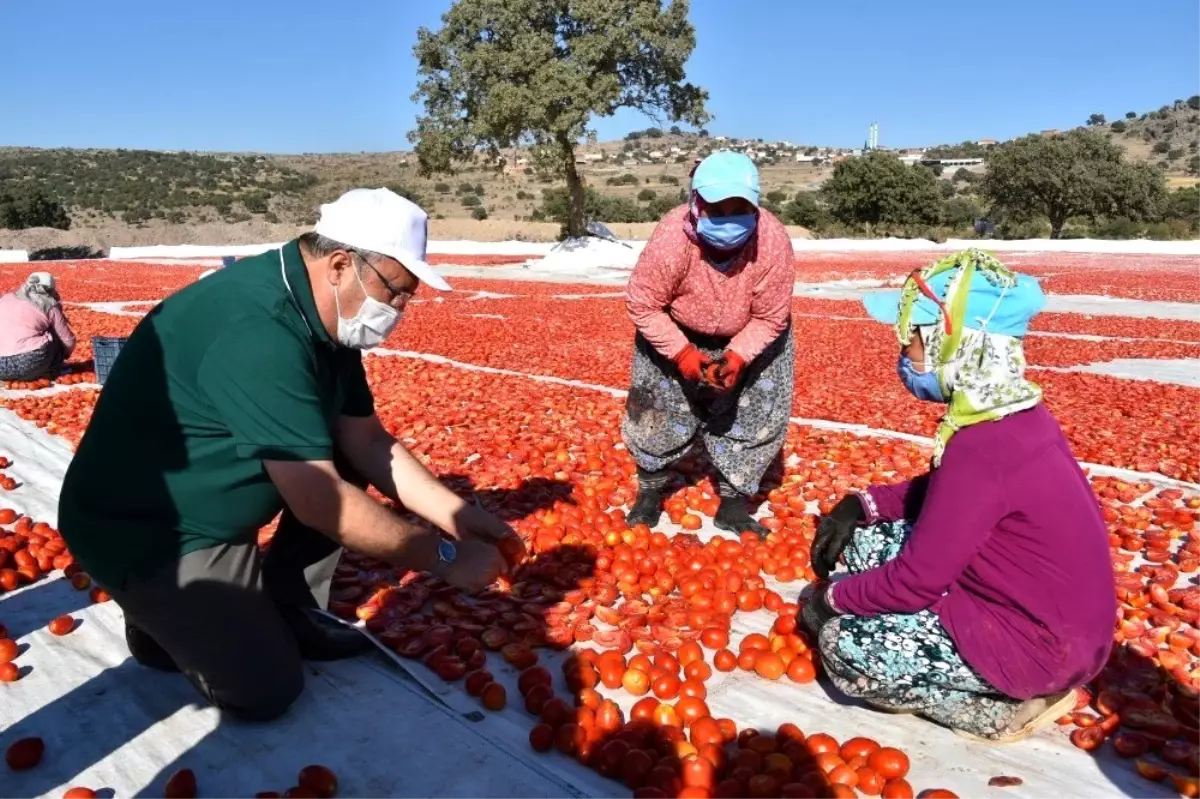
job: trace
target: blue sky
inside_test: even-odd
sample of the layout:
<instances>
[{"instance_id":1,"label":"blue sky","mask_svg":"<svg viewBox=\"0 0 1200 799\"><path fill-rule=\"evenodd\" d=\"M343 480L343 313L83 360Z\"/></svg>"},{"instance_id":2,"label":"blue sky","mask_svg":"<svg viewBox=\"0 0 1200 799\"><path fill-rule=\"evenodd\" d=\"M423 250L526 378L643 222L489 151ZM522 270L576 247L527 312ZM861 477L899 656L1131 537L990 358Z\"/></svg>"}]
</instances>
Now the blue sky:
<instances>
[{"instance_id":1,"label":"blue sky","mask_svg":"<svg viewBox=\"0 0 1200 799\"><path fill-rule=\"evenodd\" d=\"M712 133L844 146L860 146L872 121L879 121L881 145L899 146L1012 136L1043 128L1079 125L1094 111L1114 118L1129 110L1144 111L1200 92L1200 4L1192 0L1026 0L968 4L937 0L837 0L820 4L801 0L692 0L698 44L689 65L689 78L709 90ZM337 5L311 0L209 0L201 4L157 0L43 0L0 3L0 28L5 31L4 74L0 81L0 145L190 149L283 152L344 152L404 149L418 109L409 99L416 85L412 46L418 26L436 26L449 0L355 0ZM594 122L602 140L654 124L631 112Z\"/></svg>"}]
</instances>

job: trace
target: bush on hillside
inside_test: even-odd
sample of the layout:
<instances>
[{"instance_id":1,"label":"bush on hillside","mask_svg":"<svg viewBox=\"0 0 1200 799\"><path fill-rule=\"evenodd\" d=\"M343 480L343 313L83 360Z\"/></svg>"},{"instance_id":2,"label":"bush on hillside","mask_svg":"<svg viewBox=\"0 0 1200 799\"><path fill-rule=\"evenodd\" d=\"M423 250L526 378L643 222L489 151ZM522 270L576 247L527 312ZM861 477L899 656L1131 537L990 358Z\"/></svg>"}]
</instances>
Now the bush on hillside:
<instances>
[{"instance_id":1,"label":"bush on hillside","mask_svg":"<svg viewBox=\"0 0 1200 799\"><path fill-rule=\"evenodd\" d=\"M19 230L37 227L46 227L69 231L71 224L71 220L64 206L60 203L51 199L40 192L34 192L26 196L15 198L9 195L0 195L0 228Z\"/></svg>"}]
</instances>

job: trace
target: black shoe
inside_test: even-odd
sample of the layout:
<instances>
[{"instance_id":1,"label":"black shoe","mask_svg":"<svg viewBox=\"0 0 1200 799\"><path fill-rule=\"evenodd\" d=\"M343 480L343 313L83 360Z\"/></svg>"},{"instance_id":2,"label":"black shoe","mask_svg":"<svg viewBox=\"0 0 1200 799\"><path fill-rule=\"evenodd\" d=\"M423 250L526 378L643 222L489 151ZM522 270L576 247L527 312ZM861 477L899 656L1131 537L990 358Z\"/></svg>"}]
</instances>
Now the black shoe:
<instances>
[{"instance_id":1,"label":"black shoe","mask_svg":"<svg viewBox=\"0 0 1200 799\"><path fill-rule=\"evenodd\" d=\"M639 488L638 494L634 504L626 517L627 523L632 527L640 524L644 524L652 528L658 524L662 514L662 495L658 491Z\"/></svg>"},{"instance_id":2,"label":"black shoe","mask_svg":"<svg viewBox=\"0 0 1200 799\"><path fill-rule=\"evenodd\" d=\"M736 497L723 496L717 513L714 519L714 526L719 529L739 534L746 531L754 532L761 540L771 533L767 528L752 518L748 511L745 498L740 496Z\"/></svg>"},{"instance_id":3,"label":"black shoe","mask_svg":"<svg viewBox=\"0 0 1200 799\"><path fill-rule=\"evenodd\" d=\"M371 641L364 635L311 609L294 606L280 607L281 615L295 636L302 659L313 661L332 661L358 656L373 647Z\"/></svg>"},{"instance_id":4,"label":"black shoe","mask_svg":"<svg viewBox=\"0 0 1200 799\"><path fill-rule=\"evenodd\" d=\"M177 673L181 671L174 661L164 648L147 633L126 619L125 624L125 635L128 647L133 658L141 665L163 672Z\"/></svg>"},{"instance_id":5,"label":"black shoe","mask_svg":"<svg viewBox=\"0 0 1200 799\"><path fill-rule=\"evenodd\" d=\"M630 527L640 524L644 524L652 528L658 524L662 514L663 492L669 476L666 471L653 473L647 472L639 468L638 472L639 484L638 493L632 508L626 516L626 520Z\"/></svg>"}]
</instances>

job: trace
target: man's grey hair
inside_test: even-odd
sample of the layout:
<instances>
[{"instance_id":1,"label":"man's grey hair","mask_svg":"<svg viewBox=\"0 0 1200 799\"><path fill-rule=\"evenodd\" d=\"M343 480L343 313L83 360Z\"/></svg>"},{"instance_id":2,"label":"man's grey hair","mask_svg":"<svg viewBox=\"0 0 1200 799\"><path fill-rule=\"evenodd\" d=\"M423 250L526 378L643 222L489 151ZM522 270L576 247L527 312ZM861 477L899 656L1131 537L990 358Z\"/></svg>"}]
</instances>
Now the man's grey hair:
<instances>
[{"instance_id":1,"label":"man's grey hair","mask_svg":"<svg viewBox=\"0 0 1200 799\"><path fill-rule=\"evenodd\" d=\"M299 241L306 251L319 258L327 256L338 250L346 251L356 256L370 265L374 265L385 256L379 253L350 246L335 240L310 231L301 235Z\"/></svg>"},{"instance_id":2,"label":"man's grey hair","mask_svg":"<svg viewBox=\"0 0 1200 799\"><path fill-rule=\"evenodd\" d=\"M60 304L60 300L56 291L39 282L32 276L13 293L18 297L28 301L44 313L48 313L53 308Z\"/></svg>"}]
</instances>

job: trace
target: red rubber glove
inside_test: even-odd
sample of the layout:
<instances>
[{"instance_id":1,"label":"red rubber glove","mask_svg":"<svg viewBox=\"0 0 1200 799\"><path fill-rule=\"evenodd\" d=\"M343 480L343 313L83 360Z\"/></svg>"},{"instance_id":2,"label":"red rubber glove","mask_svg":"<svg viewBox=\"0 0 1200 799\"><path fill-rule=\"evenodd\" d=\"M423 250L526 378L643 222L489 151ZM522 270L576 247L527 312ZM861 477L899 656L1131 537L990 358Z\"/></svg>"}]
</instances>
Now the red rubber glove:
<instances>
[{"instance_id":1,"label":"red rubber glove","mask_svg":"<svg viewBox=\"0 0 1200 799\"><path fill-rule=\"evenodd\" d=\"M701 380L704 369L712 362L710 358L699 351L694 344L689 343L673 359L684 379L693 382Z\"/></svg>"},{"instance_id":2,"label":"red rubber glove","mask_svg":"<svg viewBox=\"0 0 1200 799\"><path fill-rule=\"evenodd\" d=\"M719 387L727 391L732 390L738 383L745 368L746 363L742 357L732 350L727 350L722 356L717 374Z\"/></svg>"}]
</instances>

